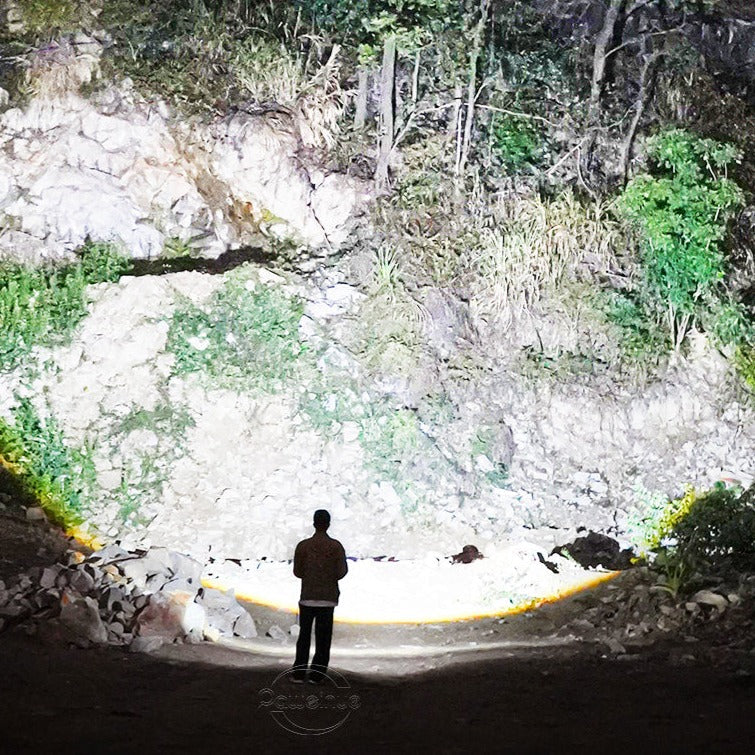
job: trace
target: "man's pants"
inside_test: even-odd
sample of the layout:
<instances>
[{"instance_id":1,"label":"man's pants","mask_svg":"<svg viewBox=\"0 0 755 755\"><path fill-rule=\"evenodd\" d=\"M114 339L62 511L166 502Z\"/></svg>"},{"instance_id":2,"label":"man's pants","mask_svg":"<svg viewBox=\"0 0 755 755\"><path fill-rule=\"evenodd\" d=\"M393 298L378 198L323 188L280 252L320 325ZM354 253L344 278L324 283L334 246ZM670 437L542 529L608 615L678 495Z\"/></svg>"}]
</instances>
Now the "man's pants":
<instances>
[{"instance_id":1,"label":"man's pants","mask_svg":"<svg viewBox=\"0 0 755 755\"><path fill-rule=\"evenodd\" d=\"M315 624L315 651L310 671L310 678L316 681L322 680L329 663L330 649L332 634L334 607L313 607L299 604L299 623L300 631L296 646L295 677L303 678L307 668L309 657L312 625Z\"/></svg>"}]
</instances>

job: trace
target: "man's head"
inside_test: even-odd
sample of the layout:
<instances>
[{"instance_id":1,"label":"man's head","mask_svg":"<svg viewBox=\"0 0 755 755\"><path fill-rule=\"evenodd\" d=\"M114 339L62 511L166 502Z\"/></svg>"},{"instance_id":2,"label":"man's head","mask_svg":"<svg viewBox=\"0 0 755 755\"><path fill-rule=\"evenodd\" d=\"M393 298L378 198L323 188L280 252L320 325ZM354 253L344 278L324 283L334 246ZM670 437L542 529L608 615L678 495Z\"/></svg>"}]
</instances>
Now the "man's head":
<instances>
[{"instance_id":1,"label":"man's head","mask_svg":"<svg viewBox=\"0 0 755 755\"><path fill-rule=\"evenodd\" d=\"M328 511L323 509L320 509L315 511L313 519L313 523L316 530L324 532L328 529L330 522L330 515Z\"/></svg>"}]
</instances>

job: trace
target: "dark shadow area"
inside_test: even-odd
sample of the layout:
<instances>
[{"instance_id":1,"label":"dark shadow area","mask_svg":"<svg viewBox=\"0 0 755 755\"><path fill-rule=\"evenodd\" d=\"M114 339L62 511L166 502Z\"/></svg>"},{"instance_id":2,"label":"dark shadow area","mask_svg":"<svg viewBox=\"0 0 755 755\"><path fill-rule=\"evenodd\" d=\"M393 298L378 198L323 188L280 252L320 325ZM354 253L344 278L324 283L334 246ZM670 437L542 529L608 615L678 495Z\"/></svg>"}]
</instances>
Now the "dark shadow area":
<instances>
[{"instance_id":1,"label":"dark shadow area","mask_svg":"<svg viewBox=\"0 0 755 755\"><path fill-rule=\"evenodd\" d=\"M80 548L57 527L48 523L46 519L35 521L28 521L25 507L39 507L39 502L22 479L0 464L0 580L4 580L36 566L45 566L65 557L66 553L73 548Z\"/></svg>"},{"instance_id":2,"label":"dark shadow area","mask_svg":"<svg viewBox=\"0 0 755 755\"><path fill-rule=\"evenodd\" d=\"M99 752L113 753L188 752L248 753L253 752L434 753L505 752L511 753L698 752L751 753L755 735L755 687L751 677L738 676L732 670L703 663L690 666L674 664L662 653L621 661L581 655L534 652L451 666L422 675L393 678L343 672L359 705L335 731L319 736L300 736L282 729L263 705L263 692L287 666L282 660L274 667L229 668L172 662L110 650L83 650L44 647L27 638L7 635L0 642L0 721L5 752L41 753L88 750L94 742ZM301 686L289 685L276 690L293 700L302 694Z\"/></svg>"},{"instance_id":3,"label":"dark shadow area","mask_svg":"<svg viewBox=\"0 0 755 755\"><path fill-rule=\"evenodd\" d=\"M211 274L222 274L247 262L253 262L261 265L268 264L277 259L276 253L258 247L243 247L238 249L228 250L216 258L210 258L186 256L171 258L162 258L142 260L137 259L132 261L128 274L137 277L151 275L160 275L187 271Z\"/></svg>"},{"instance_id":4,"label":"dark shadow area","mask_svg":"<svg viewBox=\"0 0 755 755\"><path fill-rule=\"evenodd\" d=\"M38 504L35 498L21 479L0 463L0 499L7 505L17 509L21 506L36 506Z\"/></svg>"}]
</instances>

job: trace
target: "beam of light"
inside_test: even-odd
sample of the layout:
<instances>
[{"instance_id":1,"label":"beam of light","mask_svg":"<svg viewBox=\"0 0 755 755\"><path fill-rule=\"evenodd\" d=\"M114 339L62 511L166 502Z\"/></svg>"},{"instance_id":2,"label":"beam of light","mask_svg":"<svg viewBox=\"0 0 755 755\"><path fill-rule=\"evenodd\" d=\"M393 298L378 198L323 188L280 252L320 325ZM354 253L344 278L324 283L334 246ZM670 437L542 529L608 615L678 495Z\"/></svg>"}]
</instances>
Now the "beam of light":
<instances>
[{"instance_id":1,"label":"beam of light","mask_svg":"<svg viewBox=\"0 0 755 755\"><path fill-rule=\"evenodd\" d=\"M590 576L552 594L528 600L508 608L489 611L463 612L444 611L440 608L430 612L417 611L413 616L391 613L390 607L386 607L384 618L377 618L368 614L361 616L358 612L340 615L337 607L333 623L377 625L435 623L450 623L511 616L531 611L547 604L552 604L616 578L621 572L613 571ZM290 601L274 602L243 591L235 590L235 597L243 602L293 614L298 614L298 604ZM234 589L233 585L214 579L202 578L203 586L224 591Z\"/></svg>"},{"instance_id":2,"label":"beam of light","mask_svg":"<svg viewBox=\"0 0 755 755\"><path fill-rule=\"evenodd\" d=\"M455 622L512 615L532 610L547 603L552 603L616 577L620 572L587 571L575 564L565 565L562 574L553 575L538 563L513 562L508 551L470 564L454 565L443 559L409 560L390 562L366 559L350 563L350 572L341 583L341 599L334 620L346 624L406 624ZM299 581L292 576L290 563L253 562L245 569L234 565L206 570L203 579L205 586L223 590L233 589L237 598L250 603L293 614L298 612ZM513 583L521 586L518 595L506 591Z\"/></svg>"},{"instance_id":3,"label":"beam of light","mask_svg":"<svg viewBox=\"0 0 755 755\"><path fill-rule=\"evenodd\" d=\"M432 624L468 621L517 615L556 602L615 578L620 572L588 572L573 564L557 579L549 573L538 572L543 581L537 595L517 600L482 596L490 579L491 565L497 573L511 566L511 557L499 556L498 560L487 558L468 564L453 564L436 560L378 562L368 559L350 563L350 572L342 583L342 599L335 616L336 623L370 625ZM213 571L206 567L202 582L204 587L226 591L233 590L236 598L243 602L294 615L298 613L299 580L294 577L289 562L249 562L257 568L230 567ZM95 551L104 547L105 542L85 525L68 529L65 533L81 545Z\"/></svg>"}]
</instances>

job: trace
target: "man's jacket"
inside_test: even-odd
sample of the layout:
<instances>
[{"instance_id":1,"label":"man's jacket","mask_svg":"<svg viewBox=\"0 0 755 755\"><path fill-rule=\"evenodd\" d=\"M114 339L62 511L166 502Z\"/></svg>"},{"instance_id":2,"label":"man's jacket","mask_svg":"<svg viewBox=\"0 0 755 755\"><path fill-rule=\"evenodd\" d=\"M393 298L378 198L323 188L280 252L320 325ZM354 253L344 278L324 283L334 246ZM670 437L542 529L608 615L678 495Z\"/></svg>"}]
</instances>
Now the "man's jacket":
<instances>
[{"instance_id":1,"label":"man's jacket","mask_svg":"<svg viewBox=\"0 0 755 755\"><path fill-rule=\"evenodd\" d=\"M300 542L295 549L293 574L302 580L300 600L316 600L331 601L337 604L340 593L337 581L345 576L348 570L344 548L339 541L329 537L326 533L316 533L313 536Z\"/></svg>"}]
</instances>

